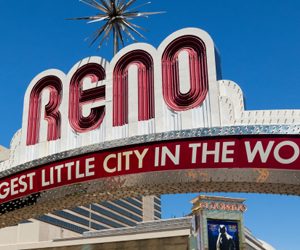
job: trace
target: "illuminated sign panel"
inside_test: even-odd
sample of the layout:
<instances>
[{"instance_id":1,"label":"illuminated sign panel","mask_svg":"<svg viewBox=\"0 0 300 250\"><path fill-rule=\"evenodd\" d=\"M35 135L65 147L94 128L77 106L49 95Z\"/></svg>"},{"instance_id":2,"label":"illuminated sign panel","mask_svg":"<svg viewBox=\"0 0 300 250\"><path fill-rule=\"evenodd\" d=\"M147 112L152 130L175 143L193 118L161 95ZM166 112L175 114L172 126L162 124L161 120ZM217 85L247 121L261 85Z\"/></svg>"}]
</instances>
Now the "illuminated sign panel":
<instances>
[{"instance_id":1,"label":"illuminated sign panel","mask_svg":"<svg viewBox=\"0 0 300 250\"><path fill-rule=\"evenodd\" d=\"M29 85L25 94L22 127L12 139L9 157L0 162L0 202L1 214L19 206L28 195L38 195L34 210L20 209L3 218L3 225L9 225L22 219L57 209L60 204L55 207L49 202L59 196L66 207L104 199L144 194L203 191L235 191L300 194L300 169L299 158L300 110L268 110L248 111L244 109L243 93L237 84L231 81L218 79L215 48L212 40L206 32L196 28L187 28L176 32L167 37L157 49L148 44L140 43L131 45L123 49L109 62L99 57L86 58L75 64L67 74L55 69L45 71L35 77Z\"/></svg>"},{"instance_id":2,"label":"illuminated sign panel","mask_svg":"<svg viewBox=\"0 0 300 250\"><path fill-rule=\"evenodd\" d=\"M207 97L209 80L215 81L215 72L211 69L212 74L209 79L207 61L207 49L203 40L196 36L187 34L177 37L161 49L162 54L158 51L151 51L146 45L144 49L133 49L121 56L110 65L101 59L96 57L89 59L85 62L81 62L73 68L66 78L63 73L52 71L46 72L32 81L27 91L25 99L25 111L23 118L24 132L27 140L22 142L28 146L37 144L45 140L49 141L65 139L67 133L88 133L103 126L106 130L124 126L133 123L148 121L163 113L162 106L172 111L187 111L201 106ZM187 64L183 71L178 60L184 56ZM130 105L130 98L135 98L136 105ZM104 125L104 116L111 116ZM133 136L141 133L131 130ZM186 90L182 91L181 85L186 85ZM157 73L161 71L161 78L157 78ZM214 57L212 49L209 56ZM61 126L62 122L70 126ZM154 126L156 131L160 126ZM108 140L105 135L103 141ZM167 129L162 127L161 132ZM180 80L183 76L184 83ZM137 114L129 114L134 111ZM162 58L158 62L157 58ZM135 119L130 119L131 115ZM207 38L208 42L213 43ZM42 138L41 133L45 134Z\"/></svg>"},{"instance_id":3,"label":"illuminated sign panel","mask_svg":"<svg viewBox=\"0 0 300 250\"><path fill-rule=\"evenodd\" d=\"M217 249L231 250L233 249L238 250L240 249L239 230L238 222L234 221L222 220L208 220L207 222L209 250L219 250Z\"/></svg>"}]
</instances>

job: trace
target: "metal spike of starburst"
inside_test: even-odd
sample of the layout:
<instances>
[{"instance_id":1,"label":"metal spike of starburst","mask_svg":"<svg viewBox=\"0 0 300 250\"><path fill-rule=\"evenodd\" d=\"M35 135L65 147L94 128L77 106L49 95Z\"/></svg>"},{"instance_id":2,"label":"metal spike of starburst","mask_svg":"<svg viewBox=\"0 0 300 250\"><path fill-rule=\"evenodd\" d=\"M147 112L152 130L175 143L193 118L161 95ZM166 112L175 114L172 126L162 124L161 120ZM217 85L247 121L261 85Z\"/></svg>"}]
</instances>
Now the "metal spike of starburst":
<instances>
[{"instance_id":1,"label":"metal spike of starburst","mask_svg":"<svg viewBox=\"0 0 300 250\"><path fill-rule=\"evenodd\" d=\"M104 41L109 39L112 33L113 39L113 51L114 55L117 53L120 47L120 44L124 45L125 36L127 36L127 40L131 40L136 41L135 35L141 38L146 39L138 30L144 30L142 27L132 23L132 19L140 17L147 17L151 15L165 13L163 12L141 12L137 10L141 7L149 4L152 2L147 2L137 6L133 6L137 0L78 0L81 2L100 11L98 14L92 16L72 18L68 18L68 20L86 20L90 23L94 23L99 22L104 23L99 27L91 38L90 46L92 45L98 40L100 40L98 47L99 48L103 45Z\"/></svg>"}]
</instances>

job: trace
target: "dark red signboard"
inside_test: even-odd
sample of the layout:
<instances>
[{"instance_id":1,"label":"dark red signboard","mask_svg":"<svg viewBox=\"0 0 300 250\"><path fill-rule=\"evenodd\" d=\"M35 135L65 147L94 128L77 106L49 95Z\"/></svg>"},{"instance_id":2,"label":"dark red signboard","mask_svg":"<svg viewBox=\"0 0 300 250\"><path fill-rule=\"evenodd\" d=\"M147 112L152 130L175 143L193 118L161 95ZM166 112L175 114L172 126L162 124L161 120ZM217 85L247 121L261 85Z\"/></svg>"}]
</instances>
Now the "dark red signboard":
<instances>
[{"instance_id":1,"label":"dark red signboard","mask_svg":"<svg viewBox=\"0 0 300 250\"><path fill-rule=\"evenodd\" d=\"M35 193L67 185L108 177L159 171L194 169L240 168L263 168L293 170L300 170L300 158L299 156L300 138L288 136L267 137L257 136L255 137L251 136L247 137L244 136L240 137L224 137L183 139L171 141L154 142L146 144L123 147L100 151L70 158L33 168L1 179L0 182L0 204L12 200Z\"/></svg>"}]
</instances>

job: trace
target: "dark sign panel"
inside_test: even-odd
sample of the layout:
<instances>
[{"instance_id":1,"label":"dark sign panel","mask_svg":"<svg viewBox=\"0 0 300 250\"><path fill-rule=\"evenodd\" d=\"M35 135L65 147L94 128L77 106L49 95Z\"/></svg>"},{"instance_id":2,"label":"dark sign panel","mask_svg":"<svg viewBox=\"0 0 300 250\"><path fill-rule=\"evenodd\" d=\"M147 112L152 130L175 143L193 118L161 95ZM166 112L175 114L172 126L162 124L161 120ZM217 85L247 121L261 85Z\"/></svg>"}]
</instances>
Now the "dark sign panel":
<instances>
[{"instance_id":1,"label":"dark sign panel","mask_svg":"<svg viewBox=\"0 0 300 250\"><path fill-rule=\"evenodd\" d=\"M219 220L207 220L208 238L209 250L238 250L240 249L239 242L239 230L237 221Z\"/></svg>"}]
</instances>

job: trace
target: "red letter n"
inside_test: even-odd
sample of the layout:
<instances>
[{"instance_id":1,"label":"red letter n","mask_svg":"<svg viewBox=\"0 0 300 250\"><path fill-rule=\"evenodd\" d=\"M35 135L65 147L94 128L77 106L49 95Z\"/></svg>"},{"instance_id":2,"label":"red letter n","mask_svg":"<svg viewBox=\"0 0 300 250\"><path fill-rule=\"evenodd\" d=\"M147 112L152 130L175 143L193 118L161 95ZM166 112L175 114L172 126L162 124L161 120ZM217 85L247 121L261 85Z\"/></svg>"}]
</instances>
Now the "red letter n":
<instances>
[{"instance_id":1,"label":"red letter n","mask_svg":"<svg viewBox=\"0 0 300 250\"><path fill-rule=\"evenodd\" d=\"M154 80L153 61L151 55L146 52L142 50L135 50L128 53L121 58L117 63L114 69L113 76L113 126L120 126L128 124L128 69L130 65L135 64L138 69L138 93L137 91L138 99L138 121L143 121L148 120L154 117Z\"/></svg>"}]
</instances>

